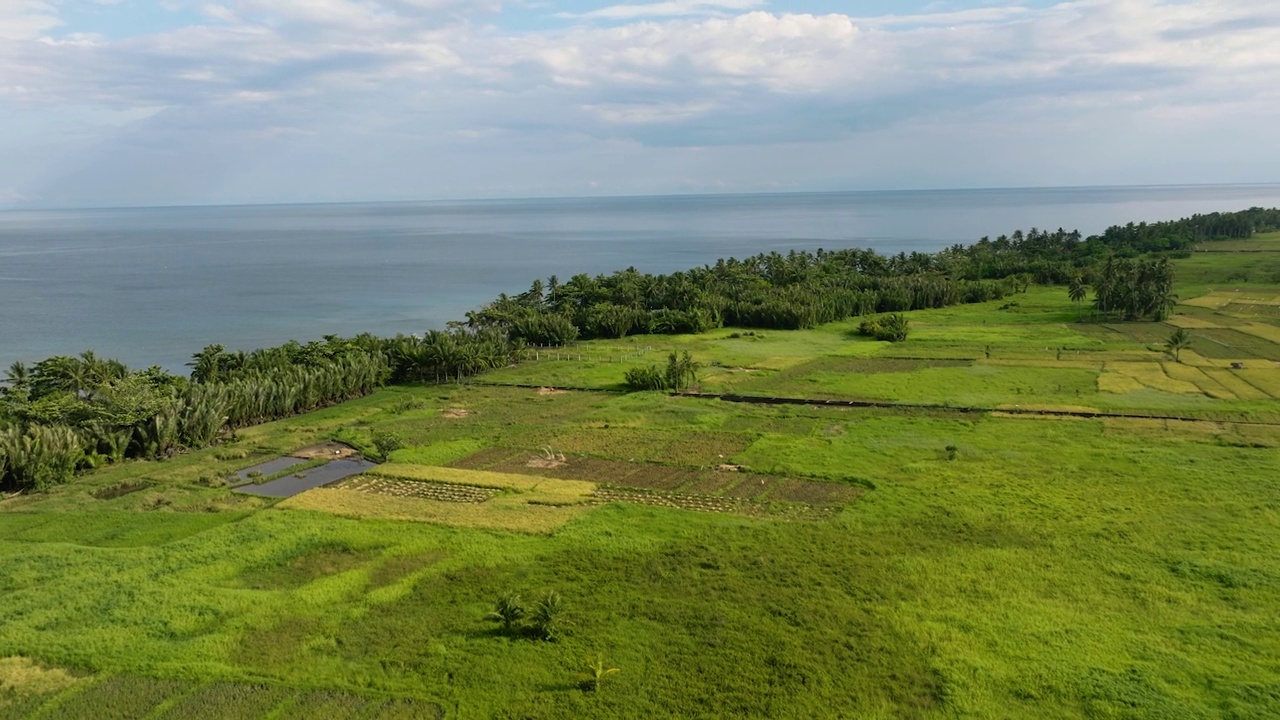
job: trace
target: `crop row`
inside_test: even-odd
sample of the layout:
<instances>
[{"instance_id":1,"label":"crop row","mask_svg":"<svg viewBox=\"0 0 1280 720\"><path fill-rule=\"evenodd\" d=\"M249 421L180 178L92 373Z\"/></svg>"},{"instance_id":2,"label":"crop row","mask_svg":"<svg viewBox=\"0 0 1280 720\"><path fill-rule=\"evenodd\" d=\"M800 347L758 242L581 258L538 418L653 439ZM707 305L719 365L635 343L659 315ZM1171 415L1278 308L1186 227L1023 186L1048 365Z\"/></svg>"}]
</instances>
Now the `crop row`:
<instances>
[{"instance_id":1,"label":"crop row","mask_svg":"<svg viewBox=\"0 0 1280 720\"><path fill-rule=\"evenodd\" d=\"M600 488L592 493L593 497L606 502L618 501L699 511L727 513L748 511L751 504L747 501L701 495L651 492L622 488Z\"/></svg>"},{"instance_id":2,"label":"crop row","mask_svg":"<svg viewBox=\"0 0 1280 720\"><path fill-rule=\"evenodd\" d=\"M832 516L836 511L835 507L816 507L800 504L773 504L733 498L681 493L655 492L626 488L608 487L595 490L591 496L602 502L622 502L695 511L721 513L731 513L756 516L788 517L798 519L819 519Z\"/></svg>"},{"instance_id":3,"label":"crop row","mask_svg":"<svg viewBox=\"0 0 1280 720\"><path fill-rule=\"evenodd\" d=\"M408 497L456 503L479 503L489 500L500 492L498 489L453 484L372 477L366 475L347 480L336 486L341 489L399 497Z\"/></svg>"}]
</instances>

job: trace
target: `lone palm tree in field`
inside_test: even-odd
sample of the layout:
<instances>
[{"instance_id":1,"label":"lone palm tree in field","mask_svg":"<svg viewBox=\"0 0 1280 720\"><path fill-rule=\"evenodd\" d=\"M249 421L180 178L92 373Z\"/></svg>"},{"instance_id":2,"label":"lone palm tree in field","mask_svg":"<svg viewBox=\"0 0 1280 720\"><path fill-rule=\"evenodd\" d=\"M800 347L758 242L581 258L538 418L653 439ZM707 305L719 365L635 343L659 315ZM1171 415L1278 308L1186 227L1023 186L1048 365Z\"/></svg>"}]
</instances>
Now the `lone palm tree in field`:
<instances>
[{"instance_id":1,"label":"lone palm tree in field","mask_svg":"<svg viewBox=\"0 0 1280 720\"><path fill-rule=\"evenodd\" d=\"M1088 285L1084 283L1082 278L1077 276L1071 280L1068 292L1070 301L1078 305L1082 304L1086 298L1088 293Z\"/></svg>"},{"instance_id":2,"label":"lone palm tree in field","mask_svg":"<svg viewBox=\"0 0 1280 720\"><path fill-rule=\"evenodd\" d=\"M1169 337L1165 344L1168 351L1174 358L1176 362L1180 362L1180 354L1181 350L1187 348L1191 345L1192 337L1185 329L1179 328Z\"/></svg>"}]
</instances>

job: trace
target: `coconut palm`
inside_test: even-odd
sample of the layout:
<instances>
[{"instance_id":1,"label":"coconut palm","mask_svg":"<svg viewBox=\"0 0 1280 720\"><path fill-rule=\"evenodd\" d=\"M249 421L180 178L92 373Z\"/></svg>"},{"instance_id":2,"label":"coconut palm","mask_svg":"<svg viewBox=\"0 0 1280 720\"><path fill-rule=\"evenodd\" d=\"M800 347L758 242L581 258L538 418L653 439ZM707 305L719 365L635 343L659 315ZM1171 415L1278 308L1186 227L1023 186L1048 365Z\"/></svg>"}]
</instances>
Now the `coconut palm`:
<instances>
[{"instance_id":1,"label":"coconut palm","mask_svg":"<svg viewBox=\"0 0 1280 720\"><path fill-rule=\"evenodd\" d=\"M503 632L510 635L520 621L524 618L527 613L521 597L518 593L511 592L501 598L496 602L493 610L486 615L486 619L501 623Z\"/></svg>"},{"instance_id":2,"label":"coconut palm","mask_svg":"<svg viewBox=\"0 0 1280 720\"><path fill-rule=\"evenodd\" d=\"M1073 304L1081 305L1086 298L1088 293L1088 286L1080 276L1076 276L1072 278L1068 291L1069 298Z\"/></svg>"},{"instance_id":3,"label":"coconut palm","mask_svg":"<svg viewBox=\"0 0 1280 720\"><path fill-rule=\"evenodd\" d=\"M1173 357L1175 361L1180 363L1180 352L1190 346L1192 341L1192 336L1186 329L1180 328L1171 334L1165 344L1166 349Z\"/></svg>"},{"instance_id":4,"label":"coconut palm","mask_svg":"<svg viewBox=\"0 0 1280 720\"><path fill-rule=\"evenodd\" d=\"M538 600L530 617L532 627L537 634L545 640L554 641L560 637L563 632L565 607L560 594L554 591L549 591Z\"/></svg>"}]
</instances>

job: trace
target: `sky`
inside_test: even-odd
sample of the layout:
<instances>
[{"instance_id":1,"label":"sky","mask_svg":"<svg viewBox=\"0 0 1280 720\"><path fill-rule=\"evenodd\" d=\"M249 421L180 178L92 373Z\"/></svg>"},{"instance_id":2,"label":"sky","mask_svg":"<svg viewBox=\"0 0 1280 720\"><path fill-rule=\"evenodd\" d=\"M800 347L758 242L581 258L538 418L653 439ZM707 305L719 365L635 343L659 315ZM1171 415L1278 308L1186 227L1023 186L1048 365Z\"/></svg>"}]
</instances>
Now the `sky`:
<instances>
[{"instance_id":1,"label":"sky","mask_svg":"<svg viewBox=\"0 0 1280 720\"><path fill-rule=\"evenodd\" d=\"M1122 0L925 2L918 0L425 0L0 0L0 207L306 202L832 190L1277 182L1280 177L1280 5L1272 0Z\"/></svg>"}]
</instances>

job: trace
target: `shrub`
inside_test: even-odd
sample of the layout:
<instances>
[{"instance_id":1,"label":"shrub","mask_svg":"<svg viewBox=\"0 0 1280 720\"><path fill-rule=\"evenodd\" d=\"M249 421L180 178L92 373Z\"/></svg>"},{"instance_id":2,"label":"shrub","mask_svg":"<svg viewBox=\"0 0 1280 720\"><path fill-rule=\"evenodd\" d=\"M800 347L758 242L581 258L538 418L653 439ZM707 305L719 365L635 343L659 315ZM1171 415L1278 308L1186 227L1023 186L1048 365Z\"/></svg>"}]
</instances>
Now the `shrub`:
<instances>
[{"instance_id":1,"label":"shrub","mask_svg":"<svg viewBox=\"0 0 1280 720\"><path fill-rule=\"evenodd\" d=\"M373 443L379 454L385 459L393 451L404 448L404 440L398 433L390 432L376 432L373 437Z\"/></svg>"},{"instance_id":2,"label":"shrub","mask_svg":"<svg viewBox=\"0 0 1280 720\"><path fill-rule=\"evenodd\" d=\"M631 389L639 391L648 390L663 390L667 388L667 378L666 373L655 365L651 365L647 367L635 367L626 371L625 376L626 385Z\"/></svg>"},{"instance_id":3,"label":"shrub","mask_svg":"<svg viewBox=\"0 0 1280 720\"><path fill-rule=\"evenodd\" d=\"M901 342L907 338L909 330L909 323L906 317L897 313L866 319L860 324L858 332L863 335L873 337L877 340L892 342Z\"/></svg>"}]
</instances>

